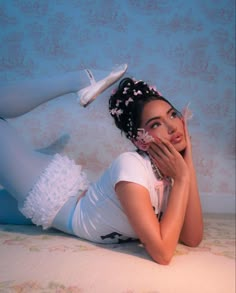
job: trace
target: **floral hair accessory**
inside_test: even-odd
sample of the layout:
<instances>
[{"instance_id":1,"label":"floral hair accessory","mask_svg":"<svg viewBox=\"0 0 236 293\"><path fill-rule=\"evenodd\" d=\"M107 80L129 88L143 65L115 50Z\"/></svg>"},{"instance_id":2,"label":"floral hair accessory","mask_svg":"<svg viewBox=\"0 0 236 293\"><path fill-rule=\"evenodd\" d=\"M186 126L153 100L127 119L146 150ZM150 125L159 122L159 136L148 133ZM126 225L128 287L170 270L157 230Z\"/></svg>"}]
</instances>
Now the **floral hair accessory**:
<instances>
[{"instance_id":1,"label":"floral hair accessory","mask_svg":"<svg viewBox=\"0 0 236 293\"><path fill-rule=\"evenodd\" d=\"M157 92L157 89L155 85L150 85L149 88L151 90L153 90Z\"/></svg>"},{"instance_id":2,"label":"floral hair accessory","mask_svg":"<svg viewBox=\"0 0 236 293\"><path fill-rule=\"evenodd\" d=\"M134 90L133 89L134 96L141 95L142 95L142 93L139 89L138 91Z\"/></svg>"},{"instance_id":3,"label":"floral hair accessory","mask_svg":"<svg viewBox=\"0 0 236 293\"><path fill-rule=\"evenodd\" d=\"M130 89L128 87L124 87L123 94L127 94L127 90Z\"/></svg>"},{"instance_id":4,"label":"floral hair accessory","mask_svg":"<svg viewBox=\"0 0 236 293\"><path fill-rule=\"evenodd\" d=\"M138 128L137 134L136 138L132 140L136 147L139 147L137 148L146 152L149 147L150 143L154 141L154 138L150 135L149 134L146 130L142 128Z\"/></svg>"},{"instance_id":5,"label":"floral hair accessory","mask_svg":"<svg viewBox=\"0 0 236 293\"><path fill-rule=\"evenodd\" d=\"M150 86L149 87L150 90L155 92L160 96L162 96L161 92L158 91L156 87L157 86L152 85Z\"/></svg>"},{"instance_id":6,"label":"floral hair accessory","mask_svg":"<svg viewBox=\"0 0 236 293\"><path fill-rule=\"evenodd\" d=\"M111 109L110 112L113 116L116 115L118 119L119 117L123 112L123 110L122 109L114 108L115 109Z\"/></svg>"},{"instance_id":7,"label":"floral hair accessory","mask_svg":"<svg viewBox=\"0 0 236 293\"><path fill-rule=\"evenodd\" d=\"M128 106L129 103L135 101L130 97L125 101L125 105Z\"/></svg>"},{"instance_id":8,"label":"floral hair accessory","mask_svg":"<svg viewBox=\"0 0 236 293\"><path fill-rule=\"evenodd\" d=\"M109 111L114 120L116 126L120 129L122 133L125 133L126 137L134 143L139 149L143 150L147 150L149 142L152 141L152 136L150 140L149 134L143 129L138 129L139 125L138 116L139 111L147 101L157 98L161 98L161 96L154 86L150 86L145 82L141 80L136 80L133 78L125 78L121 80L118 88L114 91L109 100Z\"/></svg>"},{"instance_id":9,"label":"floral hair accessory","mask_svg":"<svg viewBox=\"0 0 236 293\"><path fill-rule=\"evenodd\" d=\"M189 120L193 118L193 114L192 109L191 111L189 107L190 103L190 102L188 103L187 104L182 111L182 113L184 120L185 121Z\"/></svg>"},{"instance_id":10,"label":"floral hair accessory","mask_svg":"<svg viewBox=\"0 0 236 293\"><path fill-rule=\"evenodd\" d=\"M117 108L122 101L118 99L117 98L116 104L116 106Z\"/></svg>"}]
</instances>

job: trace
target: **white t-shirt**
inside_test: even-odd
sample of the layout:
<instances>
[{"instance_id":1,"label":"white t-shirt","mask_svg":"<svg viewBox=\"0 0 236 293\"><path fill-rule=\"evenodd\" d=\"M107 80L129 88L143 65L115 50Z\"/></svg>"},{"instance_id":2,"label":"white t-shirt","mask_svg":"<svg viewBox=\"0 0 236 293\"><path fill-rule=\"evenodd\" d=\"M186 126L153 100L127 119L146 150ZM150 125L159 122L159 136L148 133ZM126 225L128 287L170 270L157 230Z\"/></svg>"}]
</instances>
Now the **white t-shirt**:
<instances>
[{"instance_id":1,"label":"white t-shirt","mask_svg":"<svg viewBox=\"0 0 236 293\"><path fill-rule=\"evenodd\" d=\"M74 233L79 237L98 243L118 243L133 239L137 239L137 236L132 228L115 192L115 187L118 182L122 181L126 181L142 185L149 191L151 202L156 215L163 213L166 207L171 185L169 181L157 180L153 172L151 164L147 155L142 156L136 152L126 152L117 157L96 183L91 184L85 196L80 199L73 214L72 225Z\"/></svg>"}]
</instances>

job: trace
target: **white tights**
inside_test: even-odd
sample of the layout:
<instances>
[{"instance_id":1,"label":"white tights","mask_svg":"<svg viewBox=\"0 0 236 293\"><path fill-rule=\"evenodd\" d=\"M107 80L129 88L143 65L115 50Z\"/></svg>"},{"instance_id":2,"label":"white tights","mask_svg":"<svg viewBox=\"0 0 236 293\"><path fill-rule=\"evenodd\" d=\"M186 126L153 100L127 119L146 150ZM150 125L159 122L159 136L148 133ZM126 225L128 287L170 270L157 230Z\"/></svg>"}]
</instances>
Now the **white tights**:
<instances>
[{"instance_id":1,"label":"white tights","mask_svg":"<svg viewBox=\"0 0 236 293\"><path fill-rule=\"evenodd\" d=\"M30 146L26 144L14 128L6 121L0 118L0 184L5 189L4 194L4 199L8 193L15 198L20 206L22 205L29 192L35 184L40 176L53 158L49 155L43 154L33 150ZM44 78L22 82L0 88L0 117L5 119L19 116L33 109L43 103L62 95L75 92L85 87L89 84L89 80L84 71L77 71L68 73L52 78ZM104 72L93 70L94 76L100 78L104 76ZM0 207L1 205L1 191L0 193ZM1 215L1 206L0 213Z\"/></svg>"}]
</instances>

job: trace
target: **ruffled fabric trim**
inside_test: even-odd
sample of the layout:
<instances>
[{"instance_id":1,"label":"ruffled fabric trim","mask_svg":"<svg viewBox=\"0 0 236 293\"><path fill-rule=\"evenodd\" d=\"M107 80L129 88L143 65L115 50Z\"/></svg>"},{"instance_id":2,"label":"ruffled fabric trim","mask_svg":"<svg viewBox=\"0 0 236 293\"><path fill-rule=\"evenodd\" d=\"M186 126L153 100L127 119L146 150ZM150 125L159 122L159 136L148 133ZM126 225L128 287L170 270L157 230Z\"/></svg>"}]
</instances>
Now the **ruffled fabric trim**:
<instances>
[{"instance_id":1,"label":"ruffled fabric trim","mask_svg":"<svg viewBox=\"0 0 236 293\"><path fill-rule=\"evenodd\" d=\"M39 226L40 224L45 229L50 227L56 215L70 197L75 196L88 188L89 183L86 174L82 171L82 167L71 160L67 157L56 154L50 164L39 178L38 182L34 186L27 197L22 208L19 209L26 217L31 219L33 223Z\"/></svg>"}]
</instances>

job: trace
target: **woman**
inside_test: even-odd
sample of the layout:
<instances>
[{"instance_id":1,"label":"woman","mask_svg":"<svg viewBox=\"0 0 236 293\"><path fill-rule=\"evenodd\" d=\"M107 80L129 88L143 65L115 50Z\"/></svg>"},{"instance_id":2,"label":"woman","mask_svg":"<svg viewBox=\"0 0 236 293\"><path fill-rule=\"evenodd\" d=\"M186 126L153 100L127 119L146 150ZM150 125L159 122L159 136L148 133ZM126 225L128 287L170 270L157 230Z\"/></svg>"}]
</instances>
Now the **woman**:
<instances>
[{"instance_id":1,"label":"woman","mask_svg":"<svg viewBox=\"0 0 236 293\"><path fill-rule=\"evenodd\" d=\"M195 172L192 159L191 145L185 121L180 113L165 99L155 90L142 81L137 82L129 78L125 78L110 98L109 105L110 113L114 119L117 127L138 147L137 151L123 153L114 160L110 166L96 182L89 185L85 175L80 166L64 156L57 154L53 157L32 151L17 136L6 121L0 120L1 147L0 152L0 182L9 193L17 199L19 210L36 225L41 225L44 229L52 227L88 240L99 243L118 243L132 239L140 239L150 256L157 262L161 264L168 264L173 256L178 240L190 246L195 246L199 244L202 238L203 229L201 208ZM42 103L59 95L79 90L81 104L86 105L98 95L122 76L128 66L123 66L97 83L93 80L91 85L83 89L75 87L71 76L64 76L61 80L47 81L42 81L39 88L44 89L43 95L38 93L38 84L30 83L18 86L13 90L19 93L19 88L24 90L24 100L15 99L14 103L8 103L5 95L14 99L14 94L4 95L1 90L0 109L0 116L4 118L16 116L30 110ZM4 93L11 93L10 89Z\"/></svg>"},{"instance_id":2,"label":"woman","mask_svg":"<svg viewBox=\"0 0 236 293\"><path fill-rule=\"evenodd\" d=\"M117 196L134 230L152 258L161 264L167 264L171 259L179 240L189 246L196 246L202 241L203 227L201 207L195 171L192 158L192 150L185 117L174 108L158 91L141 81L136 82L130 79L123 79L117 91L110 99L110 112L114 119L117 127L136 145L139 151L130 155L137 157L130 163L125 162L126 169L130 166L129 173L134 174L135 170L140 171L134 180L122 180L116 184L115 188ZM135 165L134 160L143 162ZM159 222L155 219L157 214Z\"/></svg>"}]
</instances>

